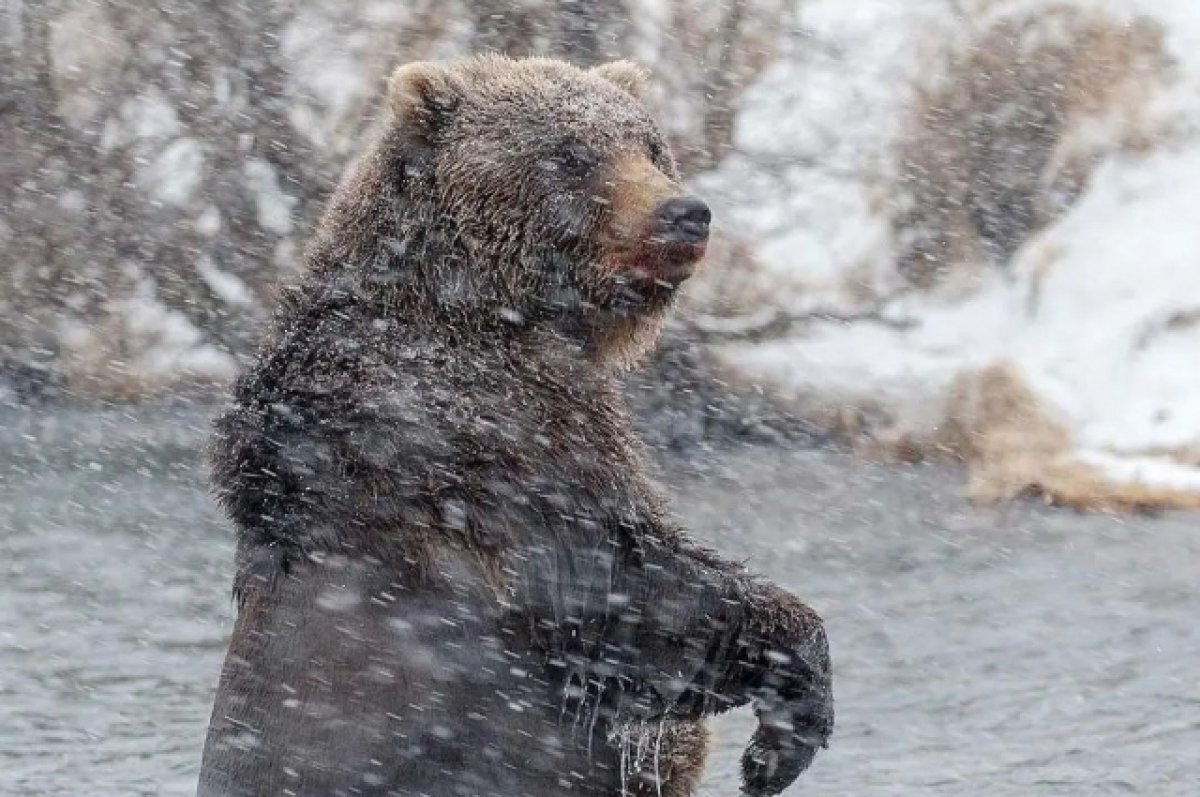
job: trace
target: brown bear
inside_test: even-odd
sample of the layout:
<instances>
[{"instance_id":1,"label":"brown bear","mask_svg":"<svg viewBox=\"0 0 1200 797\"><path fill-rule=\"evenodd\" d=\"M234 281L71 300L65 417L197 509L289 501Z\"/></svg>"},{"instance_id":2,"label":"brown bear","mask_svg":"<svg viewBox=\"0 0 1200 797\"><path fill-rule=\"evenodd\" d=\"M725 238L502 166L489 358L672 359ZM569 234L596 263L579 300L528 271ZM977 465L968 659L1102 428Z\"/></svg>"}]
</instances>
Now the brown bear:
<instances>
[{"instance_id":1,"label":"brown bear","mask_svg":"<svg viewBox=\"0 0 1200 797\"><path fill-rule=\"evenodd\" d=\"M398 68L389 85L387 114L375 137L333 198L306 253L306 277L281 298L273 330L218 421L213 454L213 489L239 531L235 590L240 610L220 682L202 765L200 795L589 795L691 794L705 756L704 716L753 701L760 722L743 758L744 789L752 795L775 794L794 780L826 742L833 723L830 664L821 620L800 601L692 541L670 517L650 480L617 385L618 371L651 347L663 314L704 253L710 218L704 202L681 191L670 151L640 101L646 76L624 61L585 71L554 60L484 56L449 65L414 64Z\"/></svg>"}]
</instances>

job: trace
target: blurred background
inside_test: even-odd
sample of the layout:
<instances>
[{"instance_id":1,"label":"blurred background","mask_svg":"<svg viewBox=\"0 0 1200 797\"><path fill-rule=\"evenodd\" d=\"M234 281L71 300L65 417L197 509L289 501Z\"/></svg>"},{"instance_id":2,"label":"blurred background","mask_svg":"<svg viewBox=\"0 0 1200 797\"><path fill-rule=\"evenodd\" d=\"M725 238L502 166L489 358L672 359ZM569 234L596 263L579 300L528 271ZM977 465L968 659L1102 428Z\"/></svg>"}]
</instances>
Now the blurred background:
<instances>
[{"instance_id":1,"label":"blurred background","mask_svg":"<svg viewBox=\"0 0 1200 797\"><path fill-rule=\"evenodd\" d=\"M702 276L689 285L659 355L629 380L629 395L685 518L703 536L808 598L828 618L839 678L839 731L795 794L1200 794L1200 537L1193 532L1200 502L1200 10L1193 0L36 0L5 0L0 11L0 794L185 794L193 789L212 691L230 622L231 535L205 495L201 445L229 380L253 349L280 283L295 278L310 226L372 120L384 77L397 63L491 50L561 56L583 65L630 57L653 71L652 103L691 185L714 206L718 235ZM725 719L706 794L731 794L749 718Z\"/></svg>"}]
</instances>

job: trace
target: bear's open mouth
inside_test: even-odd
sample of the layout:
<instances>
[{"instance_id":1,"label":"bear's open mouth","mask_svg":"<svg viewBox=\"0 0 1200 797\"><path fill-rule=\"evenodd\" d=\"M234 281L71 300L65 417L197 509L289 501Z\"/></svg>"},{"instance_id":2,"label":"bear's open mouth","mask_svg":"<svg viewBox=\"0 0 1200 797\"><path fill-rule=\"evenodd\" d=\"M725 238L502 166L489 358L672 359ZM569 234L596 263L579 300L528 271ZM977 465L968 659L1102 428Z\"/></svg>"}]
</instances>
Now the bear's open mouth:
<instances>
[{"instance_id":1,"label":"bear's open mouth","mask_svg":"<svg viewBox=\"0 0 1200 797\"><path fill-rule=\"evenodd\" d=\"M707 246L707 240L685 242L656 240L652 238L636 251L636 255L625 261L625 266L629 274L637 280L664 283L672 287L676 287L694 274L697 266L704 256Z\"/></svg>"}]
</instances>

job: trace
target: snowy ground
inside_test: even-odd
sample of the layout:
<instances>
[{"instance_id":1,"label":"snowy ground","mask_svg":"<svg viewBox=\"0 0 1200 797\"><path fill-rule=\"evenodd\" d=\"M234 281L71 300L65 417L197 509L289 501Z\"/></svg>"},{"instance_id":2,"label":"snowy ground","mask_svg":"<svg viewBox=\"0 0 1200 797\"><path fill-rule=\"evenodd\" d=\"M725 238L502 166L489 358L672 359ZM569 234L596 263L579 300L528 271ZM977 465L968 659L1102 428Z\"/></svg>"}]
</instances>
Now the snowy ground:
<instances>
[{"instance_id":1,"label":"snowy ground","mask_svg":"<svg viewBox=\"0 0 1200 797\"><path fill-rule=\"evenodd\" d=\"M1082 1L1073 5L1111 18L1119 30L1140 16L1162 31L1169 64L1145 84L1071 120L1056 157L1086 157L1091 176L1064 215L1026 241L1001 269L965 262L955 278L935 291L904 290L896 282L896 260L903 234L890 223L904 199L889 192L899 169L895 152L919 87L936 79L936 47L966 39L1004 16L1039 20L1058 2L910 2L815 0L802 7L801 20L811 35L767 71L751 92L737 123L737 153L698 183L715 201L726 224L753 239L760 268L744 279L746 319L831 311L837 319L804 323L774 335L718 347L719 358L732 370L791 397L880 409L889 416L897 434L934 442L948 417L953 388L984 369L1002 365L1035 399L1038 414L1065 432L1063 446L1043 459L1058 474L1071 470L1098 493L1142 491L1150 502L1195 504L1200 498L1200 315L1200 74L1200 14L1191 0ZM1055 476L1031 472L1026 486L1046 486ZM1135 147L1121 143L1141 135Z\"/></svg>"},{"instance_id":2,"label":"snowy ground","mask_svg":"<svg viewBox=\"0 0 1200 797\"><path fill-rule=\"evenodd\" d=\"M1128 794L1187 797L1200 793L1199 716L1200 605L1193 585L1200 560L1195 514L1129 519L1054 511L1030 502L979 510L960 501L961 472L943 464L891 468L834 451L750 447L664 461L678 507L698 534L808 599L827 620L835 666L838 726L830 748L788 793L836 796L981 795L1008 797ZM95 797L193 794L215 682L231 624L232 539L203 489L196 447L206 432L204 412L144 408L135 412L0 415L0 795L72 795L84 790ZM738 758L753 721L740 711L716 722L717 745L705 778L704 797L736 794Z\"/></svg>"}]
</instances>

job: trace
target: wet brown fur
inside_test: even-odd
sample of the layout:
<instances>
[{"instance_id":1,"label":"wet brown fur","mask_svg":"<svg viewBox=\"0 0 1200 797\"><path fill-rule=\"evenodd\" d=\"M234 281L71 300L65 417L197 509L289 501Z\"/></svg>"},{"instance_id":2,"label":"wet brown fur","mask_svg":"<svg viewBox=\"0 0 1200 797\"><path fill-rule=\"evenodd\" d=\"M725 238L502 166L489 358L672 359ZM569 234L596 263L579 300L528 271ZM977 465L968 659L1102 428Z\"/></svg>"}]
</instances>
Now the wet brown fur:
<instances>
[{"instance_id":1,"label":"wet brown fur","mask_svg":"<svg viewBox=\"0 0 1200 797\"><path fill-rule=\"evenodd\" d=\"M510 795L644 793L651 771L629 772L609 735L617 727L656 728L662 749L651 791L681 797L693 792L706 752L702 716L755 700L763 720L744 761L750 793L775 794L805 768L832 728L829 660L821 620L800 601L696 544L672 521L646 471L613 371L647 350L675 291L648 276L649 214L678 188L672 155L636 98L645 76L629 63L582 71L557 61L488 56L446 66L415 64L399 68L389 87L389 116L332 200L308 249L306 279L284 294L273 331L236 387L213 444L213 485L239 533L236 591L241 609L220 683L202 769L200 794Z\"/></svg>"}]
</instances>

